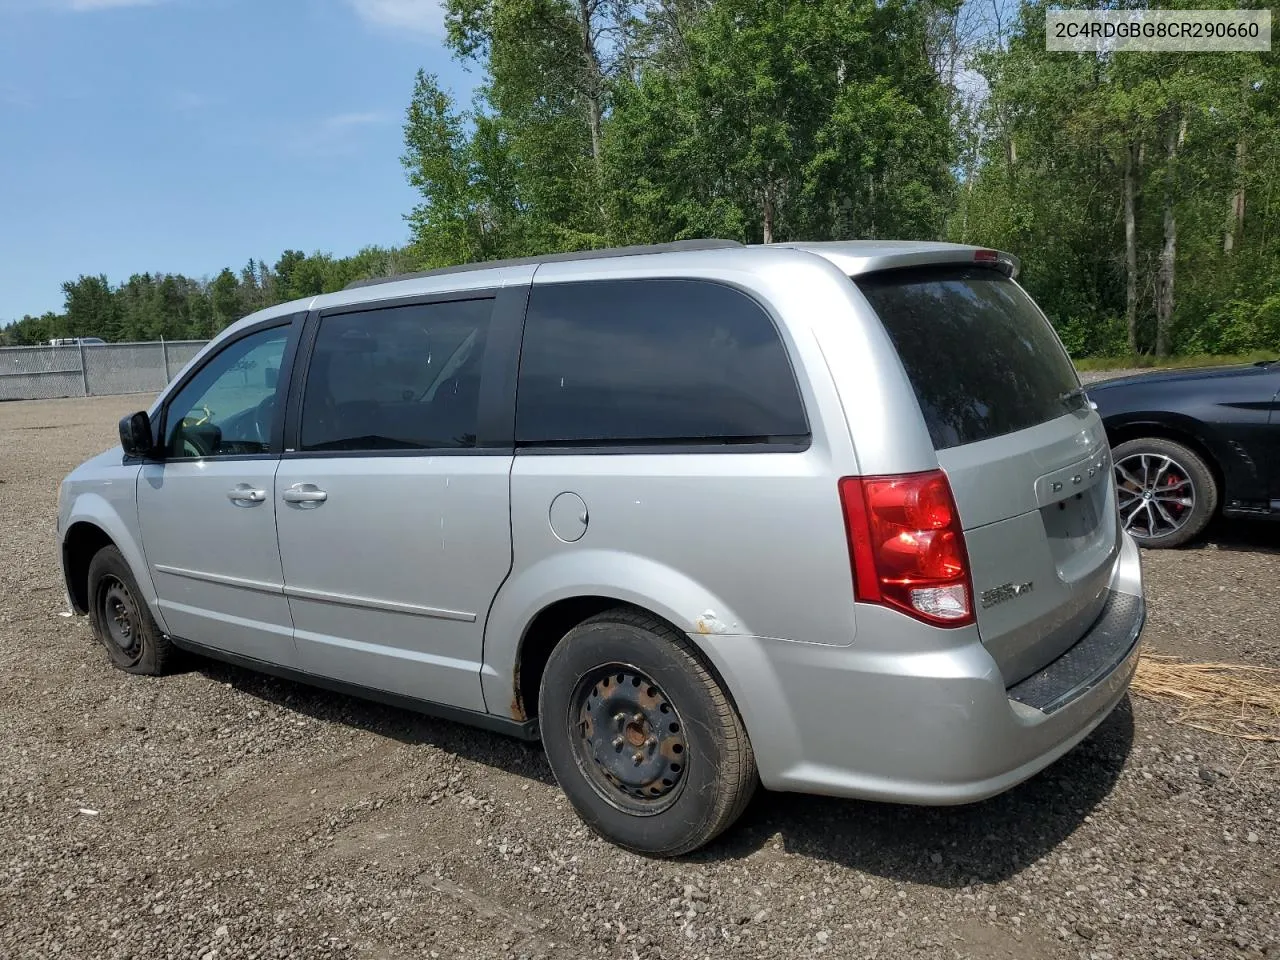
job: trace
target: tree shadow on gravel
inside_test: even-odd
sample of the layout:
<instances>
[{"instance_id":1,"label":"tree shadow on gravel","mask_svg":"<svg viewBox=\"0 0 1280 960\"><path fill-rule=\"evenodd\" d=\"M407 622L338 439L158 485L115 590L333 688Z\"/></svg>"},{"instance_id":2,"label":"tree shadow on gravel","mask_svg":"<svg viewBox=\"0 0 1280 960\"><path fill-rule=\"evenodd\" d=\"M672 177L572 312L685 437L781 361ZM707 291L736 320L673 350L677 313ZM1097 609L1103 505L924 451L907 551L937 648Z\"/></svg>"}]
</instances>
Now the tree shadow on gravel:
<instances>
[{"instance_id":1,"label":"tree shadow on gravel","mask_svg":"<svg viewBox=\"0 0 1280 960\"><path fill-rule=\"evenodd\" d=\"M854 801L794 794L766 793L758 796L738 825L689 859L696 861L747 857L780 835L785 852L825 860L890 880L951 888L973 883L994 883L1015 876L1071 836L1096 806L1111 792L1123 768L1133 741L1133 714L1127 697L1088 739L1037 776L1003 794L979 803L955 807L923 807Z\"/></svg>"},{"instance_id":2,"label":"tree shadow on gravel","mask_svg":"<svg viewBox=\"0 0 1280 960\"><path fill-rule=\"evenodd\" d=\"M1255 520L1219 518L1210 525L1202 538L1187 546L1188 550L1205 549L1235 552L1280 554L1280 523L1273 520Z\"/></svg>"},{"instance_id":3,"label":"tree shadow on gravel","mask_svg":"<svg viewBox=\"0 0 1280 960\"><path fill-rule=\"evenodd\" d=\"M340 724L413 745L430 745L469 761L550 785L556 784L539 745L460 723L260 673L212 659L190 656L190 669L215 682L228 684L242 693L329 724Z\"/></svg>"}]
</instances>

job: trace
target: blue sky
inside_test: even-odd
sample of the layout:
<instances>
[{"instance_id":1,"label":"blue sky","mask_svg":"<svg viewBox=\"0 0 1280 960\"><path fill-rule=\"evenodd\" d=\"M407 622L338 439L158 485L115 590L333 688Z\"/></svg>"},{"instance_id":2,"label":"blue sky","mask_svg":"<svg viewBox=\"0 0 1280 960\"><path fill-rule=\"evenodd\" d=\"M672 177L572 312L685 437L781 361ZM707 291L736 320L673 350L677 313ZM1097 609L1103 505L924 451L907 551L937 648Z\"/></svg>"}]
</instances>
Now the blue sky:
<instances>
[{"instance_id":1,"label":"blue sky","mask_svg":"<svg viewBox=\"0 0 1280 960\"><path fill-rule=\"evenodd\" d=\"M61 283L78 275L105 273L114 284L145 270L212 276L225 265L238 269L251 257L274 261L285 248L349 254L366 244L402 244L408 236L402 216L415 202L400 165L401 125L416 70L423 66L467 103L478 76L452 60L442 46L442 16L436 0L0 0L0 322L62 307Z\"/></svg>"}]
</instances>

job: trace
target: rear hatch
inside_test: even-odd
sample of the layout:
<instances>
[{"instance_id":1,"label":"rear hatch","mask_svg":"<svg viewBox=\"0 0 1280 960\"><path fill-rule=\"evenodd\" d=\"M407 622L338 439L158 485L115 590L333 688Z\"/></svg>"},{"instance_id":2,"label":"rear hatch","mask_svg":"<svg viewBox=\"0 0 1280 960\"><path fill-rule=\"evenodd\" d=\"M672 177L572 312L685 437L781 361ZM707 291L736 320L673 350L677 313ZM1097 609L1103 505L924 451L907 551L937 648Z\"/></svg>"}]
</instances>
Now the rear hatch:
<instances>
[{"instance_id":1,"label":"rear hatch","mask_svg":"<svg viewBox=\"0 0 1280 960\"><path fill-rule=\"evenodd\" d=\"M1100 419L1087 402L1075 370L1045 317L1018 284L995 267L950 264L889 270L853 278L877 312L895 346L913 386L942 467L948 477L965 532L979 633L1010 686L1045 666L1080 639L1102 612L1119 544L1108 448Z\"/></svg>"}]
</instances>

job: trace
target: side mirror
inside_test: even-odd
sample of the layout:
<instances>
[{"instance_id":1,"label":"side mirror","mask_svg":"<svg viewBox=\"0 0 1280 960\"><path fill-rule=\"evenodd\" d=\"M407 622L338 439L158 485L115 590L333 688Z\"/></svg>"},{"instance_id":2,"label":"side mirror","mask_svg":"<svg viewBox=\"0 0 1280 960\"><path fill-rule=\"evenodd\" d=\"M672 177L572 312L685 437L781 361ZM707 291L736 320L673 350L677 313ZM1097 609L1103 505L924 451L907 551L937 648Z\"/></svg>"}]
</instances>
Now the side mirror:
<instances>
[{"instance_id":1,"label":"side mirror","mask_svg":"<svg viewBox=\"0 0 1280 960\"><path fill-rule=\"evenodd\" d=\"M277 387L279 371L277 367L267 367L264 369L265 383L266 387L273 389Z\"/></svg>"},{"instance_id":2,"label":"side mirror","mask_svg":"<svg viewBox=\"0 0 1280 960\"><path fill-rule=\"evenodd\" d=\"M152 453L153 449L152 431L149 416L145 411L138 411L119 420L119 430L121 445L126 457L144 457Z\"/></svg>"}]
</instances>

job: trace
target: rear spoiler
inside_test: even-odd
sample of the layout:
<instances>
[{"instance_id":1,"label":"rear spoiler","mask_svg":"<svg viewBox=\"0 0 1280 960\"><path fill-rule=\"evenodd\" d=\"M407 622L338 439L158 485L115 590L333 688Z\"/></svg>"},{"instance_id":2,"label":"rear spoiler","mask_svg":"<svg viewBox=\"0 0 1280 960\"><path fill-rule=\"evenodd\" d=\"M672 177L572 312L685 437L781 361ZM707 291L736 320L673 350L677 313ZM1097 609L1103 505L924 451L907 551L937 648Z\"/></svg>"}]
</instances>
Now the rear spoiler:
<instances>
[{"instance_id":1,"label":"rear spoiler","mask_svg":"<svg viewBox=\"0 0 1280 960\"><path fill-rule=\"evenodd\" d=\"M979 248L974 251L973 260L975 264L989 265L999 269L1012 279L1016 277L1020 269L1020 261L1011 254L1001 252L993 249Z\"/></svg>"},{"instance_id":2,"label":"rear spoiler","mask_svg":"<svg viewBox=\"0 0 1280 960\"><path fill-rule=\"evenodd\" d=\"M973 265L997 269L1010 278L1016 278L1020 270L1020 259L1009 253L993 249L953 243L902 243L886 242L883 246L853 242L846 244L837 242L807 244L802 242L787 244L779 244L819 255L833 263L847 276L853 277L874 272L914 267L953 265Z\"/></svg>"},{"instance_id":3,"label":"rear spoiler","mask_svg":"<svg viewBox=\"0 0 1280 960\"><path fill-rule=\"evenodd\" d=\"M956 246L898 253L889 253L861 258L856 264L847 264L847 273L852 276L887 270L926 266L945 266L968 265L997 269L1010 278L1016 278L1020 270L1020 260L1011 254L993 249Z\"/></svg>"}]
</instances>

